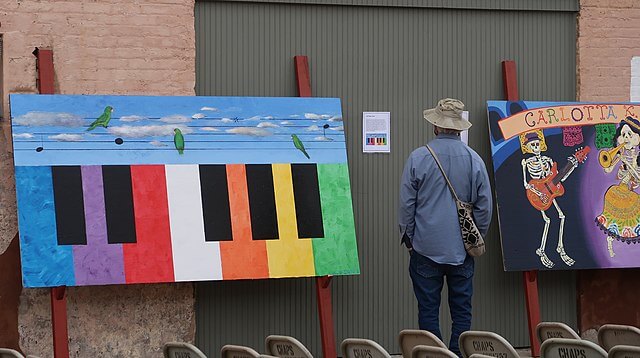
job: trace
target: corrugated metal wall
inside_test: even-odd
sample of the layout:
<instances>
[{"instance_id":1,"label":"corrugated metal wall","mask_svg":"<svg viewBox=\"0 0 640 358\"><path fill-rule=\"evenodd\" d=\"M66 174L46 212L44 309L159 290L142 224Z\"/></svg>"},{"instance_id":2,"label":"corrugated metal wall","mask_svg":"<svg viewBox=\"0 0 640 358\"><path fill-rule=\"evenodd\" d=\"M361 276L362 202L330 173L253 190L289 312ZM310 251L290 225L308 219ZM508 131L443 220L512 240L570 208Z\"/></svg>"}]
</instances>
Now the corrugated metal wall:
<instances>
[{"instance_id":1,"label":"corrugated metal wall","mask_svg":"<svg viewBox=\"0 0 640 358\"><path fill-rule=\"evenodd\" d=\"M425 8L469 9L498 10L525 10L548 11L579 11L579 4L577 0L537 0L533 1L529 0L208 0L212 1L243 2L266 3L318 4L325 5L367 6L402 7Z\"/></svg>"},{"instance_id":2,"label":"corrugated metal wall","mask_svg":"<svg viewBox=\"0 0 640 358\"><path fill-rule=\"evenodd\" d=\"M399 179L406 157L415 148L431 138L431 130L421 115L423 108L434 105L439 98L450 96L464 100L475 124L470 133L470 143L486 161L490 160L485 100L503 98L500 61L507 59L517 60L520 97L529 100L573 101L575 97L576 12L554 11L499 11L367 6L331 6L237 2L196 2L197 95L267 96L296 96L293 55L308 55L314 96L342 98L362 275L334 278L334 310L338 341L348 337L364 337L376 340L391 352L399 352L397 333L402 329L417 326L417 309L407 271L408 255L398 244L396 217ZM316 356L321 353L313 279L197 283L197 343L209 356L216 356L224 343L247 344L264 352L263 338L269 334L289 334L299 338ZM494 221L488 240L488 253L477 261L474 318L474 328L497 331L517 346L528 346L521 273L503 273L497 225ZM542 319L564 321L576 327L575 277L572 273L556 272L540 276ZM362 154L362 111L390 111L392 120L391 154ZM442 321L449 323L446 305L442 310Z\"/></svg>"}]
</instances>

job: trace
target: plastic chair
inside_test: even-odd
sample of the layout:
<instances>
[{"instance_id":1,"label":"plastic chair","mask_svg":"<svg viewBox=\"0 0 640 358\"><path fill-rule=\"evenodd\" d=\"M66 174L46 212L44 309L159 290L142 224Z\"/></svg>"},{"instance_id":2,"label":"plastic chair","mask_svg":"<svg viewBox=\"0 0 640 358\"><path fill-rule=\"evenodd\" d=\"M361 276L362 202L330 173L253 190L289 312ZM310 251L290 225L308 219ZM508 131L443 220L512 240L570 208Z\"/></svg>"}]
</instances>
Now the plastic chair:
<instances>
[{"instance_id":1,"label":"plastic chair","mask_svg":"<svg viewBox=\"0 0 640 358\"><path fill-rule=\"evenodd\" d=\"M557 322L542 322L537 325L536 330L537 335L540 343L542 343L546 340L552 338L582 339L572 328L567 325L563 323Z\"/></svg>"},{"instance_id":2,"label":"plastic chair","mask_svg":"<svg viewBox=\"0 0 640 358\"><path fill-rule=\"evenodd\" d=\"M377 343L371 340L365 339L360 339L350 338L344 340L341 344L342 357L345 358L391 358L390 354L382 347Z\"/></svg>"},{"instance_id":3,"label":"plastic chair","mask_svg":"<svg viewBox=\"0 0 640 358\"><path fill-rule=\"evenodd\" d=\"M271 335L265 338L265 342L267 354L277 357L287 357L294 356L297 358L313 358L313 356L305 346L295 338L289 336Z\"/></svg>"},{"instance_id":4,"label":"plastic chair","mask_svg":"<svg viewBox=\"0 0 640 358\"><path fill-rule=\"evenodd\" d=\"M635 346L621 345L617 345L610 349L607 357L612 358L640 358L640 347Z\"/></svg>"},{"instance_id":5,"label":"plastic chair","mask_svg":"<svg viewBox=\"0 0 640 358\"><path fill-rule=\"evenodd\" d=\"M164 358L207 358L198 348L191 344L183 342L168 342L163 347L163 354Z\"/></svg>"},{"instance_id":6,"label":"plastic chair","mask_svg":"<svg viewBox=\"0 0 640 358\"><path fill-rule=\"evenodd\" d=\"M640 346L640 331L637 327L624 325L606 324L601 327L598 331L598 342L602 348L608 351L615 346L619 345L636 346Z\"/></svg>"},{"instance_id":7,"label":"plastic chair","mask_svg":"<svg viewBox=\"0 0 640 358\"><path fill-rule=\"evenodd\" d=\"M221 354L222 358L245 358L249 357L253 358L257 358L261 355L250 347L234 345L224 345L221 350Z\"/></svg>"},{"instance_id":8,"label":"plastic chair","mask_svg":"<svg viewBox=\"0 0 640 358\"><path fill-rule=\"evenodd\" d=\"M586 357L589 358L607 358L607 352L599 346L589 341L585 340L558 338L551 338L546 340L541 346L541 357L548 358Z\"/></svg>"},{"instance_id":9,"label":"plastic chair","mask_svg":"<svg viewBox=\"0 0 640 358\"><path fill-rule=\"evenodd\" d=\"M0 358L24 358L24 356L20 353L19 352L12 349L4 348L0 348Z\"/></svg>"},{"instance_id":10,"label":"plastic chair","mask_svg":"<svg viewBox=\"0 0 640 358\"><path fill-rule=\"evenodd\" d=\"M483 331L468 331L462 333L459 338L459 342L460 350L464 358L468 358L471 354L476 354L496 356L498 355L502 358L520 358L514 347L505 339L501 336L493 332Z\"/></svg>"},{"instance_id":11,"label":"plastic chair","mask_svg":"<svg viewBox=\"0 0 640 358\"><path fill-rule=\"evenodd\" d=\"M458 358L456 354L450 351L446 348L432 346L422 345L416 345L412 351L411 358Z\"/></svg>"},{"instance_id":12,"label":"plastic chair","mask_svg":"<svg viewBox=\"0 0 640 358\"><path fill-rule=\"evenodd\" d=\"M403 358L409 358L413 355L412 351L417 345L445 348L446 349L447 347L437 336L428 331L422 330L416 330L409 329L405 330L402 330L399 335L399 342L402 352Z\"/></svg>"}]
</instances>

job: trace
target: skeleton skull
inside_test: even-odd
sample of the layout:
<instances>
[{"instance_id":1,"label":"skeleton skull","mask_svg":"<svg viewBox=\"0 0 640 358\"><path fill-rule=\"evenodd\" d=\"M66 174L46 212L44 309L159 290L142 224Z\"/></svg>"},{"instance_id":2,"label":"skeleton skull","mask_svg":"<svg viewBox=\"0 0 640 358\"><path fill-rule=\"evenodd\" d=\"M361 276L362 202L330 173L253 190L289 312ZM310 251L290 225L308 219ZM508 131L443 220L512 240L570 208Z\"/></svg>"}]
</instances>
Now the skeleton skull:
<instances>
[{"instance_id":1,"label":"skeleton skull","mask_svg":"<svg viewBox=\"0 0 640 358\"><path fill-rule=\"evenodd\" d=\"M538 155L540 154L541 150L540 141L538 140L534 140L527 143L527 147L533 154Z\"/></svg>"},{"instance_id":2,"label":"skeleton skull","mask_svg":"<svg viewBox=\"0 0 640 358\"><path fill-rule=\"evenodd\" d=\"M622 128L620 134L618 138L618 146L624 143L627 150L631 150L634 147L638 146L640 143L640 135L634 132L628 124L625 124Z\"/></svg>"}]
</instances>

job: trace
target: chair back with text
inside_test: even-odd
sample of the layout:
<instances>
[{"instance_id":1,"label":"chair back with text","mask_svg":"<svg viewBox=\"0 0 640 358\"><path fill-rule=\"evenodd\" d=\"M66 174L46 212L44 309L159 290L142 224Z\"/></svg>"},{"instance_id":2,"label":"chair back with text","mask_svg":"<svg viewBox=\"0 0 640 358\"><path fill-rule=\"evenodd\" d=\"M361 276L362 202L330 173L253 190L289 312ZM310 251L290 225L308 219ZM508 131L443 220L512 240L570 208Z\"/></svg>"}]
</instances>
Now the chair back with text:
<instances>
[{"instance_id":1,"label":"chair back with text","mask_svg":"<svg viewBox=\"0 0 640 358\"><path fill-rule=\"evenodd\" d=\"M459 338L459 344L460 350L464 358L468 358L471 354L479 354L493 356L498 356L502 358L520 358L514 347L505 339L496 333L485 331L468 331L462 333Z\"/></svg>"},{"instance_id":2,"label":"chair back with text","mask_svg":"<svg viewBox=\"0 0 640 358\"><path fill-rule=\"evenodd\" d=\"M198 348L191 344L183 342L168 342L163 347L163 354L164 358L207 358Z\"/></svg>"},{"instance_id":3,"label":"chair back with text","mask_svg":"<svg viewBox=\"0 0 640 358\"><path fill-rule=\"evenodd\" d=\"M244 346L234 345L224 345L221 350L221 354L222 358L258 358L260 354L252 348Z\"/></svg>"},{"instance_id":4,"label":"chair back with text","mask_svg":"<svg viewBox=\"0 0 640 358\"><path fill-rule=\"evenodd\" d=\"M382 347L377 343L371 340L363 339L350 338L344 340L341 345L342 358L391 358L390 354Z\"/></svg>"},{"instance_id":5,"label":"chair back with text","mask_svg":"<svg viewBox=\"0 0 640 358\"><path fill-rule=\"evenodd\" d=\"M621 345L617 345L610 349L608 355L609 358L640 358L640 347L634 346Z\"/></svg>"},{"instance_id":6,"label":"chair back with text","mask_svg":"<svg viewBox=\"0 0 640 358\"><path fill-rule=\"evenodd\" d=\"M19 352L12 349L4 348L0 348L0 358L24 358L24 356L20 353Z\"/></svg>"},{"instance_id":7,"label":"chair back with text","mask_svg":"<svg viewBox=\"0 0 640 358\"><path fill-rule=\"evenodd\" d=\"M602 348L608 351L615 346L619 345L640 346L640 329L634 326L610 324L607 324L600 327L598 331L598 342Z\"/></svg>"},{"instance_id":8,"label":"chair back with text","mask_svg":"<svg viewBox=\"0 0 640 358\"><path fill-rule=\"evenodd\" d=\"M545 358L560 358L575 357L598 358L607 358L607 352L599 346L589 341L585 340L558 338L551 338L546 340L541 346L541 356Z\"/></svg>"},{"instance_id":9,"label":"chair back with text","mask_svg":"<svg viewBox=\"0 0 640 358\"><path fill-rule=\"evenodd\" d=\"M457 355L446 348L432 346L420 345L416 345L412 351L411 358L458 358Z\"/></svg>"},{"instance_id":10,"label":"chair back with text","mask_svg":"<svg viewBox=\"0 0 640 358\"><path fill-rule=\"evenodd\" d=\"M272 356L279 357L302 358L313 358L313 356L307 348L303 344L293 337L277 335L270 335L265 340L266 349L268 354Z\"/></svg>"},{"instance_id":11,"label":"chair back with text","mask_svg":"<svg viewBox=\"0 0 640 358\"><path fill-rule=\"evenodd\" d=\"M582 339L572 328L565 324L560 322L542 322L537 325L536 330L537 335L540 342L541 343L548 339L553 338Z\"/></svg>"},{"instance_id":12,"label":"chair back with text","mask_svg":"<svg viewBox=\"0 0 640 358\"><path fill-rule=\"evenodd\" d=\"M399 342L402 352L403 358L410 358L412 355L413 348L419 345L437 347L443 348L447 348L445 344L435 335L429 331L421 330L417 330L407 329L401 331L399 335Z\"/></svg>"}]
</instances>

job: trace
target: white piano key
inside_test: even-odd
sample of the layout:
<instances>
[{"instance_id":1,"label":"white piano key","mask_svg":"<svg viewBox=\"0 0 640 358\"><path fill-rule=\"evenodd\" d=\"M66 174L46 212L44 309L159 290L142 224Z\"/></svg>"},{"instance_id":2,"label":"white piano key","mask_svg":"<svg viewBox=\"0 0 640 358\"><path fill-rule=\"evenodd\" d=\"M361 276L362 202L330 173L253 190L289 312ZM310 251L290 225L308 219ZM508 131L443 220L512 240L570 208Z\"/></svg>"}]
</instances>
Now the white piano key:
<instances>
[{"instance_id":1,"label":"white piano key","mask_svg":"<svg viewBox=\"0 0 640 358\"><path fill-rule=\"evenodd\" d=\"M219 242L206 242L205 238L199 173L198 165L165 165L173 256L175 281L222 280L222 269Z\"/></svg>"}]
</instances>

